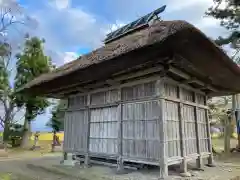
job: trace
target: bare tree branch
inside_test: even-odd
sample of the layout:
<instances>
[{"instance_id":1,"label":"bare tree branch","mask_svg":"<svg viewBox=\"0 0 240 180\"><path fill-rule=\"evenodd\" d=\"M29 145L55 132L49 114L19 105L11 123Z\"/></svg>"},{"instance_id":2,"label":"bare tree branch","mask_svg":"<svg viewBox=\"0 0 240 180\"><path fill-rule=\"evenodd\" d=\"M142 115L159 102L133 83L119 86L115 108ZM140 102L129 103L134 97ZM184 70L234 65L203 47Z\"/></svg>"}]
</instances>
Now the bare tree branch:
<instances>
[{"instance_id":1,"label":"bare tree branch","mask_svg":"<svg viewBox=\"0 0 240 180\"><path fill-rule=\"evenodd\" d=\"M3 129L4 127L4 122L2 118L0 116L0 124L2 127Z\"/></svg>"}]
</instances>

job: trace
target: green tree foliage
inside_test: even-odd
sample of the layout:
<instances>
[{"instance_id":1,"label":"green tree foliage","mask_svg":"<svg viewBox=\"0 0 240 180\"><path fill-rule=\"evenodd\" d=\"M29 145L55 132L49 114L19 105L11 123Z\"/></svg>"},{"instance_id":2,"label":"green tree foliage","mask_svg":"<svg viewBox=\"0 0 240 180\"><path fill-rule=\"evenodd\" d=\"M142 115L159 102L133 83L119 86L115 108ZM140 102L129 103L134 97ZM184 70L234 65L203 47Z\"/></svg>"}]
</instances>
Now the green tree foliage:
<instances>
[{"instance_id":1,"label":"green tree foliage","mask_svg":"<svg viewBox=\"0 0 240 180\"><path fill-rule=\"evenodd\" d=\"M207 13L206 14L216 19L220 20L221 26L225 27L229 32L228 36L222 37L218 37L215 41L217 44L221 46L226 45L231 45L229 46L235 50L235 51L232 56L233 60L238 63L240 63L240 59L239 55L240 49L240 0L212 0L214 1L214 5L208 9Z\"/></svg>"},{"instance_id":2,"label":"green tree foliage","mask_svg":"<svg viewBox=\"0 0 240 180\"><path fill-rule=\"evenodd\" d=\"M66 101L62 100L60 100L54 107L52 110L51 114L52 114L51 118L47 124L47 126L51 127L54 130L52 131L60 132L58 131L63 131L64 127L62 126L64 126L63 122L64 116L64 111L63 111L66 107Z\"/></svg>"},{"instance_id":3,"label":"green tree foliage","mask_svg":"<svg viewBox=\"0 0 240 180\"><path fill-rule=\"evenodd\" d=\"M40 39L36 37L27 38L25 44L23 52L16 56L17 60L16 66L15 89L21 88L25 84L34 79L40 75L49 72L51 69L51 59L43 53L43 46L44 40L40 40ZM25 119L24 128L25 134L24 132L23 142L22 146L27 146L28 142L30 126L31 121L33 121L38 115L43 114L45 110L50 104L50 103L46 98L33 96L28 94L16 94L16 98L15 101L18 107L25 107Z\"/></svg>"},{"instance_id":4,"label":"green tree foliage","mask_svg":"<svg viewBox=\"0 0 240 180\"><path fill-rule=\"evenodd\" d=\"M15 97L13 89L10 85L10 79L12 75L12 70L14 69L10 66L12 59L12 44L10 44L9 39L11 35L10 31L14 28L15 25L24 25L36 26L36 21L30 17L25 13L23 8L19 5L17 1L13 0L1 0L0 5L1 3L0 10L0 20L1 18L0 25L0 107L1 111L0 116L0 125L4 128L4 132L3 136L4 141L8 141L8 133L4 133L9 131L10 124L14 123L14 117L18 110L15 105L14 101ZM25 34L22 30L21 33Z\"/></svg>"},{"instance_id":5,"label":"green tree foliage","mask_svg":"<svg viewBox=\"0 0 240 180\"><path fill-rule=\"evenodd\" d=\"M208 102L209 110L209 118L212 123L218 123L222 125L224 125L224 123L226 116L226 112L229 107L228 106L228 105L232 98L224 96L222 97L218 97L214 99L210 99Z\"/></svg>"}]
</instances>

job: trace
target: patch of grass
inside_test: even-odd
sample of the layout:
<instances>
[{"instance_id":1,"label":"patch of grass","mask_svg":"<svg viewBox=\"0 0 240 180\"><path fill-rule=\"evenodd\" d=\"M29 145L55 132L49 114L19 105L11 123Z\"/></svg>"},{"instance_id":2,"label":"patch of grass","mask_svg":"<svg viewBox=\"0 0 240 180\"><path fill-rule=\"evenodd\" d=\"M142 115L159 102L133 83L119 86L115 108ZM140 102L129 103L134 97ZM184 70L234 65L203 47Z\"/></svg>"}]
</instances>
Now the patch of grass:
<instances>
[{"instance_id":1,"label":"patch of grass","mask_svg":"<svg viewBox=\"0 0 240 180\"><path fill-rule=\"evenodd\" d=\"M213 147L217 150L224 150L224 138L214 138L213 140L212 138L212 143ZM236 147L237 143L237 139L233 138L232 138L230 142L231 148L232 148Z\"/></svg>"},{"instance_id":2,"label":"patch of grass","mask_svg":"<svg viewBox=\"0 0 240 180\"><path fill-rule=\"evenodd\" d=\"M0 174L0 180L11 180L12 179L11 176L13 176L9 173L4 173Z\"/></svg>"},{"instance_id":3,"label":"patch of grass","mask_svg":"<svg viewBox=\"0 0 240 180\"><path fill-rule=\"evenodd\" d=\"M52 153L51 152L51 147L52 141L48 141L49 140L45 141L40 141L38 142L38 146L40 146L39 150L38 148L34 150L30 150L32 146L35 143L32 141L30 141L29 146L28 148L24 149L20 147L9 148L8 151L8 156L11 157L29 157L27 158L34 157L40 157L46 154Z\"/></svg>"},{"instance_id":4,"label":"patch of grass","mask_svg":"<svg viewBox=\"0 0 240 180\"><path fill-rule=\"evenodd\" d=\"M0 173L0 180L32 180L35 178L32 178L25 176L21 174L17 174L7 173Z\"/></svg>"}]
</instances>

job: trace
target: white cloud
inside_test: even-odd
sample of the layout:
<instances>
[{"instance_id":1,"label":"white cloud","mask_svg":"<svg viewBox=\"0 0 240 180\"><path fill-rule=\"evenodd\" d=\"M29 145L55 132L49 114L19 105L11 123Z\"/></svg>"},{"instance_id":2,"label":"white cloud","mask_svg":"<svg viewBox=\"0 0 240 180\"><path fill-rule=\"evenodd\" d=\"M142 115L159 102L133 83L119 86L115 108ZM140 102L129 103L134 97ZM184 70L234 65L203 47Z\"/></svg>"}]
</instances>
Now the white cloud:
<instances>
[{"instance_id":1,"label":"white cloud","mask_svg":"<svg viewBox=\"0 0 240 180\"><path fill-rule=\"evenodd\" d=\"M220 21L210 17L202 17L198 22L194 23L195 26L201 29L211 28L212 27L216 27L220 25Z\"/></svg>"},{"instance_id":2,"label":"white cloud","mask_svg":"<svg viewBox=\"0 0 240 180\"><path fill-rule=\"evenodd\" d=\"M54 56L53 59L55 59L57 64L62 64L63 60L64 62L69 61L69 57L77 57L72 54L67 53L67 57L65 52L77 52L81 47L85 48L85 47L94 49L102 45L102 41L106 35L107 27L107 23L100 23L94 15L90 13L84 11L78 7L71 7L71 4L67 3L66 0L60 0L65 2L59 6L55 3L51 2L45 9L41 9L38 11L32 12L33 17L38 20L38 28L34 31L31 32L32 35L36 35L45 39L46 39L45 47L49 54ZM48 18L46 18L46 14L48 14ZM62 6L65 3L66 6Z\"/></svg>"},{"instance_id":3,"label":"white cloud","mask_svg":"<svg viewBox=\"0 0 240 180\"><path fill-rule=\"evenodd\" d=\"M110 33L124 26L125 25L127 24L123 22L117 20L115 24L111 24L109 28L109 29L106 30L106 34Z\"/></svg>"},{"instance_id":4,"label":"white cloud","mask_svg":"<svg viewBox=\"0 0 240 180\"><path fill-rule=\"evenodd\" d=\"M69 0L55 0L56 5L58 9L65 9L71 6L71 1Z\"/></svg>"},{"instance_id":5,"label":"white cloud","mask_svg":"<svg viewBox=\"0 0 240 180\"><path fill-rule=\"evenodd\" d=\"M201 7L205 7L207 8L214 4L212 0L181 0L183 1L177 0L170 0L168 5L168 9L166 9L170 12L177 11L192 7L196 8Z\"/></svg>"},{"instance_id":6,"label":"white cloud","mask_svg":"<svg viewBox=\"0 0 240 180\"><path fill-rule=\"evenodd\" d=\"M67 63L72 61L78 58L79 56L77 53L73 52L65 52L64 55L64 59L63 57L64 63Z\"/></svg>"},{"instance_id":7,"label":"white cloud","mask_svg":"<svg viewBox=\"0 0 240 180\"><path fill-rule=\"evenodd\" d=\"M55 8L59 10L63 10L71 7L71 0L49 0L47 4L49 7Z\"/></svg>"},{"instance_id":8,"label":"white cloud","mask_svg":"<svg viewBox=\"0 0 240 180\"><path fill-rule=\"evenodd\" d=\"M215 27L219 26L219 22L211 18L204 18L204 13L212 4L212 0L185 0L181 1L177 0L171 0L159 2L155 0L151 0L151 3L141 0L136 4L137 0L129 1L130 0L115 1L110 3L106 13L111 14L112 19L117 19L114 24L103 21L109 18L103 16L101 17L97 16L90 11L86 11L81 7L72 6L70 0L52 0L48 2L46 7L32 12L34 16L33 16L38 22L38 28L32 33L46 39L46 47L49 51L53 51L57 58L52 59L61 59L61 64L64 59L66 52L77 52L81 47L85 47L94 49L102 45L106 34L114 30L139 17L164 4L167 4L167 9L161 16L167 20L172 20L183 19L193 24L205 32L209 32ZM60 53L61 57L59 58Z\"/></svg>"}]
</instances>

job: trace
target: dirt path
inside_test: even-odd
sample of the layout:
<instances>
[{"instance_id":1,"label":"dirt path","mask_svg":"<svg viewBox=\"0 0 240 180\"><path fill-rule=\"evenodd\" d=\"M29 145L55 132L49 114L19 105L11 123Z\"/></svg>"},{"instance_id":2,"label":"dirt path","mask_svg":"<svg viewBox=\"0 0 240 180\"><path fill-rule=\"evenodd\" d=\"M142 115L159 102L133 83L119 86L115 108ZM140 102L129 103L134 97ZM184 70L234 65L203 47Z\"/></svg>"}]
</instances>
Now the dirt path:
<instances>
[{"instance_id":1,"label":"dirt path","mask_svg":"<svg viewBox=\"0 0 240 180\"><path fill-rule=\"evenodd\" d=\"M0 180L65 180L127 180L157 180L159 172L159 168L153 169L148 169L136 171L132 170L128 170L125 174L121 175L116 174L115 168L112 168L104 166L98 166L94 165L93 167L86 169L80 166L74 167L61 166L59 163L62 157L58 156L56 157L47 157L27 159L4 159L0 160ZM230 157L228 161L221 160L216 168L212 168L206 167L204 171L197 171L189 170L193 175L190 180L229 180L236 176L240 176L240 163L238 163L238 159L240 160L240 158L234 158L236 159L232 161ZM170 172L172 179L181 179L179 176L175 175L177 173Z\"/></svg>"}]
</instances>

